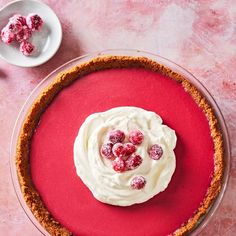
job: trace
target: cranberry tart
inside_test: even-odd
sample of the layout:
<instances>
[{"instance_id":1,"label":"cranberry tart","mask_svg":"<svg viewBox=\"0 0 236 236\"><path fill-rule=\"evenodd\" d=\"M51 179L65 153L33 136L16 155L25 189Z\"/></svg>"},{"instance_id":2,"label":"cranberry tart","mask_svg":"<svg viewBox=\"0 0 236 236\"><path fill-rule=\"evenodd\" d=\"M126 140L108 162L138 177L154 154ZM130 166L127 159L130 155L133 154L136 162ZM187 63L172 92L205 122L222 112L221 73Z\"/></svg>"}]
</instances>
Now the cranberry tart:
<instances>
[{"instance_id":1,"label":"cranberry tart","mask_svg":"<svg viewBox=\"0 0 236 236\"><path fill-rule=\"evenodd\" d=\"M27 205L37 220L47 231L51 235L96 235L100 236L147 235L163 236L168 235L184 235L193 231L209 210L222 189L224 170L224 144L220 124L211 105L199 89L181 74L151 59L140 56L99 56L58 74L52 83L39 94L38 98L34 101L25 118L18 139L15 162L20 189ZM150 163L159 163L165 159L167 150L173 150L175 168L171 173L171 179L166 189L142 201L133 202L138 204L106 204L96 199L86 185L83 177L93 178L97 183L101 177L95 174L101 163L88 165L81 177L77 176L78 166L82 165L81 152L77 153L80 158L74 160L74 146L78 131L88 116L119 108L132 108L154 113L162 118L163 124L175 131L176 140L175 147L165 140L150 142L150 132L134 127L127 130L118 125L104 131L104 140L96 140L93 133L97 126L95 122L90 128L87 134L91 135L97 147L96 152L101 160L107 163L110 172L122 179L124 175L130 175L134 173L126 184L134 196L145 191L149 195L149 186L152 181L145 173L146 157ZM112 190L111 183L104 181L101 186L95 187L101 193L107 190L106 182ZM155 126L151 122L139 121L144 127ZM124 117L132 115L134 111L126 110ZM91 145L79 142L77 150L81 150L82 145ZM146 148L140 151L145 143ZM122 192L123 184L119 190Z\"/></svg>"}]
</instances>

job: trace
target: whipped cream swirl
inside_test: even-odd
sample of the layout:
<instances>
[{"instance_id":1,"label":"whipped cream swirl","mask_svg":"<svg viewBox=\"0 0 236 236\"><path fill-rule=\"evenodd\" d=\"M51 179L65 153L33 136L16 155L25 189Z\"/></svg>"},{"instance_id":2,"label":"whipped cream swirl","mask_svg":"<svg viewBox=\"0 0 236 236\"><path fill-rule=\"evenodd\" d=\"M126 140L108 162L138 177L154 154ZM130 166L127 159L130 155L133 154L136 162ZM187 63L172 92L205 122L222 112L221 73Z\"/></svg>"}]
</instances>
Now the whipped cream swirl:
<instances>
[{"instance_id":1,"label":"whipped cream swirl","mask_svg":"<svg viewBox=\"0 0 236 236\"><path fill-rule=\"evenodd\" d=\"M176 138L175 131L167 126L162 124L162 119L156 113L135 107L117 107L104 112L93 114L87 117L81 127L74 143L74 161L78 175L91 191L96 199L102 202L114 205L123 206L128 206L133 204L145 202L157 194L165 190L167 187L175 170L176 164L175 155L173 150L176 145ZM123 131L127 135L132 130L140 130L144 135L144 140L141 145L137 146L136 153L140 155L143 159L142 164L136 169L119 173L113 170L110 159L108 160L100 155L100 150L103 143L106 142L107 136L106 134L113 129L118 129ZM161 145L163 152L163 156L158 160L151 159L148 153L148 149L155 144ZM143 176L146 180L146 184L144 188L139 190L132 189L130 185L131 181L136 176Z\"/></svg>"}]
</instances>

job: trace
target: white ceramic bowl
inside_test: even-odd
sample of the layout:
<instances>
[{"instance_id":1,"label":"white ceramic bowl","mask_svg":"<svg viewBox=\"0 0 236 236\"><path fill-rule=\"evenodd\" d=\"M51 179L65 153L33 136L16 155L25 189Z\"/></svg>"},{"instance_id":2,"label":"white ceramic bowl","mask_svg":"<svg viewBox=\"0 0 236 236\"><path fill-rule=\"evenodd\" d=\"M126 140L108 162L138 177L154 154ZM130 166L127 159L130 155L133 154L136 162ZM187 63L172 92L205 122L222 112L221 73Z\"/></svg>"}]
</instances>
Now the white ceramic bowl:
<instances>
[{"instance_id":1,"label":"white ceramic bowl","mask_svg":"<svg viewBox=\"0 0 236 236\"><path fill-rule=\"evenodd\" d=\"M14 42L9 45L5 44L0 39L0 57L9 63L15 65L23 67L32 67L40 65L44 63L50 59L54 55L58 49L61 43L62 37L62 30L60 22L58 18L51 8L45 4L39 1L33 0L18 0L9 3L3 7L0 11L0 30L8 23L8 19L13 15L17 13L25 16L31 13L35 13L39 15L43 20L44 24L40 32L34 32L29 40L31 42L35 45L36 48L34 53L30 56L24 56L19 50L19 43Z\"/></svg>"}]
</instances>

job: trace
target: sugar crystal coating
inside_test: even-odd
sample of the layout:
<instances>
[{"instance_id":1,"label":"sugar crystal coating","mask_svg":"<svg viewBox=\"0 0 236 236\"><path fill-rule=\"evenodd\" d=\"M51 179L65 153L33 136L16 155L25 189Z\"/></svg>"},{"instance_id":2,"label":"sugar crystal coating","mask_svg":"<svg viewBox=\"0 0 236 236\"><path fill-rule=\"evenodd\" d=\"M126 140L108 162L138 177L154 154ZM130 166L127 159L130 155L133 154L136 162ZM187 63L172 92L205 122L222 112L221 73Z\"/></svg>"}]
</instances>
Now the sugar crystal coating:
<instances>
[{"instance_id":1,"label":"sugar crystal coating","mask_svg":"<svg viewBox=\"0 0 236 236\"><path fill-rule=\"evenodd\" d=\"M154 160L158 160L162 157L163 153L163 151L162 147L157 144L155 144L151 146L148 152L149 152L149 156Z\"/></svg>"},{"instance_id":2,"label":"sugar crystal coating","mask_svg":"<svg viewBox=\"0 0 236 236\"><path fill-rule=\"evenodd\" d=\"M118 143L114 144L114 145L112 149L112 153L113 151L114 156L121 158L125 157L126 155L126 150L123 144L121 143Z\"/></svg>"},{"instance_id":3,"label":"sugar crystal coating","mask_svg":"<svg viewBox=\"0 0 236 236\"><path fill-rule=\"evenodd\" d=\"M112 150L113 144L111 143L106 143L102 145L101 150L101 155L106 158L108 159L112 159L114 156Z\"/></svg>"},{"instance_id":4,"label":"sugar crystal coating","mask_svg":"<svg viewBox=\"0 0 236 236\"><path fill-rule=\"evenodd\" d=\"M9 22L6 26L6 27L11 33L16 34L20 31L21 31L23 26L22 25L20 22L13 23Z\"/></svg>"},{"instance_id":5,"label":"sugar crystal coating","mask_svg":"<svg viewBox=\"0 0 236 236\"><path fill-rule=\"evenodd\" d=\"M136 151L136 147L131 143L125 143L124 146L126 150L126 155L130 155Z\"/></svg>"},{"instance_id":6,"label":"sugar crystal coating","mask_svg":"<svg viewBox=\"0 0 236 236\"><path fill-rule=\"evenodd\" d=\"M122 141L125 139L125 135L123 131L119 130L113 130L108 133L108 137L109 141L113 143L113 144L118 143L124 142Z\"/></svg>"},{"instance_id":7,"label":"sugar crystal coating","mask_svg":"<svg viewBox=\"0 0 236 236\"><path fill-rule=\"evenodd\" d=\"M131 181L131 188L139 190L143 188L145 186L146 182L145 178L142 176L138 176L134 177Z\"/></svg>"},{"instance_id":8,"label":"sugar crystal coating","mask_svg":"<svg viewBox=\"0 0 236 236\"><path fill-rule=\"evenodd\" d=\"M112 165L114 170L117 172L121 172L125 171L125 163L123 159L122 161L122 159L117 157L113 162L112 160Z\"/></svg>"},{"instance_id":9,"label":"sugar crystal coating","mask_svg":"<svg viewBox=\"0 0 236 236\"><path fill-rule=\"evenodd\" d=\"M28 56L32 54L34 50L34 45L29 42L25 41L23 41L20 45L20 51L26 56Z\"/></svg>"},{"instance_id":10,"label":"sugar crystal coating","mask_svg":"<svg viewBox=\"0 0 236 236\"><path fill-rule=\"evenodd\" d=\"M19 14L17 14L13 15L10 19L9 17L9 22L13 23L14 24L21 24L23 26L27 25L26 24L26 18L23 16Z\"/></svg>"},{"instance_id":11,"label":"sugar crystal coating","mask_svg":"<svg viewBox=\"0 0 236 236\"><path fill-rule=\"evenodd\" d=\"M143 142L144 136L141 131L137 130L134 130L130 132L129 135L129 140L132 144L137 145L141 144Z\"/></svg>"},{"instance_id":12,"label":"sugar crystal coating","mask_svg":"<svg viewBox=\"0 0 236 236\"><path fill-rule=\"evenodd\" d=\"M126 160L125 165L126 163L126 169L128 170L132 170L136 168L141 165L141 164L143 160L141 156L135 153L134 153Z\"/></svg>"},{"instance_id":13,"label":"sugar crystal coating","mask_svg":"<svg viewBox=\"0 0 236 236\"><path fill-rule=\"evenodd\" d=\"M34 13L32 13L25 17L19 14L16 14L9 18L9 20L7 24L1 31L1 39L5 44L9 44L15 40L20 44L19 50L26 56L30 56L34 50L35 46L31 43L27 41L31 36L32 35L32 31L39 31L43 25L43 21L40 16Z\"/></svg>"},{"instance_id":14,"label":"sugar crystal coating","mask_svg":"<svg viewBox=\"0 0 236 236\"><path fill-rule=\"evenodd\" d=\"M44 22L43 22L42 18L38 15L34 13L29 14L26 18L26 22L29 28L33 31L39 31L42 27Z\"/></svg>"}]
</instances>

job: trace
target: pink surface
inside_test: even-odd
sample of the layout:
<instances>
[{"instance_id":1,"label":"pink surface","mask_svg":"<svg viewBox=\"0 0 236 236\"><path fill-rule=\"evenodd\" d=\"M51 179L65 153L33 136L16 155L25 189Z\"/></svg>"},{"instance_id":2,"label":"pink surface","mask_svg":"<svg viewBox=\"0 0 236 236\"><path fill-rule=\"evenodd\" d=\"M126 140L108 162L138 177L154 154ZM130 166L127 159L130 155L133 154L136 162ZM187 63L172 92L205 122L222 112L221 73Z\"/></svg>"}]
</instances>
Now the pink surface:
<instances>
[{"instance_id":1,"label":"pink surface","mask_svg":"<svg viewBox=\"0 0 236 236\"><path fill-rule=\"evenodd\" d=\"M236 117L236 35L236 5L234 0L204 0L194 1L180 0L156 1L130 1L121 0L107 1L60 1L50 0L45 2L52 7L61 20L63 28L63 41L58 53L47 63L39 67L28 69L15 67L0 60L0 151L1 155L0 174L0 234L11 236L19 235L32 236L37 236L41 235L28 219L21 208L16 198L11 182L9 168L9 150L11 134L18 112L31 91L49 72L70 59L89 52L111 48L136 48L156 53L175 61L190 71L206 86L217 102L225 118L231 140L232 164L229 183L225 197L215 216L201 235L232 236L236 233L236 207L235 203L236 193L236 167L235 163L236 153L236 127L235 123ZM9 1L0 0L0 7Z\"/></svg>"},{"instance_id":2,"label":"pink surface","mask_svg":"<svg viewBox=\"0 0 236 236\"><path fill-rule=\"evenodd\" d=\"M117 236L130 235L149 235L162 236L172 233L191 217L198 207L206 193L213 171L213 145L206 117L193 100L177 82L155 73L139 69L117 69L97 72L84 77L60 93L44 113L34 136L31 148L31 168L33 180L46 205L55 218L77 235L102 235L107 236L112 234ZM111 206L99 203L76 175L73 159L73 144L79 128L86 117L92 113L104 111L117 106L136 106L153 111L160 115L166 124L175 130L178 138L177 146L175 150L177 167L168 189L146 203L126 208ZM198 139L198 145L195 144Z\"/></svg>"}]
</instances>

